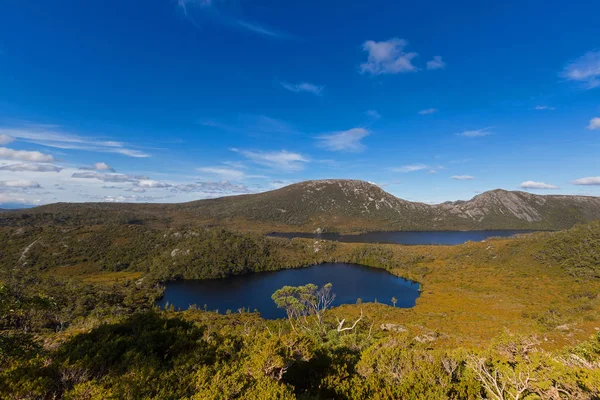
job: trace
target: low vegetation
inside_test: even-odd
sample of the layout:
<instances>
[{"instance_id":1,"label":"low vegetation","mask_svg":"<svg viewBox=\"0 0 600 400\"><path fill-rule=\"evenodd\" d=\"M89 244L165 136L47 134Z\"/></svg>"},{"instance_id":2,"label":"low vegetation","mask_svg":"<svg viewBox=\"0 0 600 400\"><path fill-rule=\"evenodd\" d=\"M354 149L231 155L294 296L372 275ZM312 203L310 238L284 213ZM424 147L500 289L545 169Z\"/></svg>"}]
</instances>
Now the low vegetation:
<instances>
[{"instance_id":1,"label":"low vegetation","mask_svg":"<svg viewBox=\"0 0 600 400\"><path fill-rule=\"evenodd\" d=\"M562 232L530 234L517 239L497 239L455 246L406 246L353 244L298 239L288 240L215 228L167 229L134 224L107 224L83 227L13 227L0 229L0 394L7 399L63 398L68 399L293 399L444 399L592 399L600 397L600 272L599 253L600 221ZM336 287L284 287L272 295L276 304L286 310L288 318L267 322L257 314L241 311L226 315L195 309L183 311L154 309L153 305L168 280L182 278L210 278L295 267L330 261L356 262L377 267L420 282L423 290L415 308L403 309L382 304L366 303L330 308Z\"/></svg>"}]
</instances>

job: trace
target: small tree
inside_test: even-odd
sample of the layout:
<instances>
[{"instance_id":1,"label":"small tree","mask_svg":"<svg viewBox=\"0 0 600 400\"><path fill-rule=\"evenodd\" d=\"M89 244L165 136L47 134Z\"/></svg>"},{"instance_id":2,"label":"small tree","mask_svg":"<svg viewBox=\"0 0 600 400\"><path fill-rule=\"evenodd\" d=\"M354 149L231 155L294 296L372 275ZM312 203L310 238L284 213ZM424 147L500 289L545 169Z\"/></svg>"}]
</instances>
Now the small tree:
<instances>
[{"instance_id":1,"label":"small tree","mask_svg":"<svg viewBox=\"0 0 600 400\"><path fill-rule=\"evenodd\" d=\"M273 301L276 303L277 307L285 310L292 329L297 332L296 326L294 325L294 321L302 321L304 329L309 329L308 316L315 316L319 327L323 324L323 315L333 302L336 296L332 291L332 284L328 283L321 288L314 284L309 284L302 286L295 287L291 286L285 286L275 292L272 296Z\"/></svg>"},{"instance_id":2,"label":"small tree","mask_svg":"<svg viewBox=\"0 0 600 400\"><path fill-rule=\"evenodd\" d=\"M297 331L293 321L306 313L306 308L301 299L303 290L299 289L302 287L285 286L277 291L271 296L278 308L284 309L291 326L296 333Z\"/></svg>"},{"instance_id":3,"label":"small tree","mask_svg":"<svg viewBox=\"0 0 600 400\"><path fill-rule=\"evenodd\" d=\"M391 299L391 301L394 307L396 307L397 299L397 298L393 296Z\"/></svg>"}]
</instances>

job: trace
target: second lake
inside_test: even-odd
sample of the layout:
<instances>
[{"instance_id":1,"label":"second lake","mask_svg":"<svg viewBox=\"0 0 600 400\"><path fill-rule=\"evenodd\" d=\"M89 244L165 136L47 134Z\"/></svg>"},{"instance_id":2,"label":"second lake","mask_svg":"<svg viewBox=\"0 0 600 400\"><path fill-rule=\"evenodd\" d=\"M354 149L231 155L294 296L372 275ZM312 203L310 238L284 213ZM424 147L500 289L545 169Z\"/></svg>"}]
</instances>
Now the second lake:
<instances>
[{"instance_id":1,"label":"second lake","mask_svg":"<svg viewBox=\"0 0 600 400\"><path fill-rule=\"evenodd\" d=\"M341 235L337 233L291 233L287 232L279 233L271 233L266 236L289 238L311 238L321 240L329 240L342 242L361 243L395 244L412 245L456 245L464 243L468 241L481 241L491 237L509 237L517 234L530 233L533 231L517 230L488 230L486 231L388 231L370 232L353 235Z\"/></svg>"}]
</instances>

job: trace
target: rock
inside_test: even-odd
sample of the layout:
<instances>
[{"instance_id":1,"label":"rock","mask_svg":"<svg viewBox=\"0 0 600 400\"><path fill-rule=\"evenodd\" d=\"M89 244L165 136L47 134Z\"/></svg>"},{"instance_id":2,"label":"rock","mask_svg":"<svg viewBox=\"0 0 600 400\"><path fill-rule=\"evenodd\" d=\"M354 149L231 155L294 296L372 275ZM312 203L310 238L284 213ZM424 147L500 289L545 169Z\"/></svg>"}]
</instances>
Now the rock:
<instances>
[{"instance_id":1,"label":"rock","mask_svg":"<svg viewBox=\"0 0 600 400\"><path fill-rule=\"evenodd\" d=\"M426 343L436 341L439 336L440 335L435 332L427 332L419 335L414 338L414 340L420 343Z\"/></svg>"},{"instance_id":2,"label":"rock","mask_svg":"<svg viewBox=\"0 0 600 400\"><path fill-rule=\"evenodd\" d=\"M184 251L183 251L179 249L174 249L171 253L171 257L173 258L180 254L187 255L191 254L189 249Z\"/></svg>"},{"instance_id":3,"label":"rock","mask_svg":"<svg viewBox=\"0 0 600 400\"><path fill-rule=\"evenodd\" d=\"M393 332L406 332L409 330L403 326L399 324L385 323L384 323L380 325L381 330Z\"/></svg>"}]
</instances>

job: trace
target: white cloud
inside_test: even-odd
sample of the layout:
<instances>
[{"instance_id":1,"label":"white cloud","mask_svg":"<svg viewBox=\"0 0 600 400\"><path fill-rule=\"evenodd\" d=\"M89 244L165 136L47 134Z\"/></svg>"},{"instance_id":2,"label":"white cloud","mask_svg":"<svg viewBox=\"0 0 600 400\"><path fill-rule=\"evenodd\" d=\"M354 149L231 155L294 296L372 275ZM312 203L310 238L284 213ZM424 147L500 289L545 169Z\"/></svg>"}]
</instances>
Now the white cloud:
<instances>
[{"instance_id":1,"label":"white cloud","mask_svg":"<svg viewBox=\"0 0 600 400\"><path fill-rule=\"evenodd\" d=\"M18 164L15 164L0 166L0 171L23 172L56 172L56 173L60 172L63 168L57 166L52 164L27 164L22 163Z\"/></svg>"},{"instance_id":2,"label":"white cloud","mask_svg":"<svg viewBox=\"0 0 600 400\"><path fill-rule=\"evenodd\" d=\"M324 86L319 86L311 83L305 82L296 84L292 84L285 82L281 82L281 85L286 89L293 92L298 93L302 92L311 93L320 96L324 90Z\"/></svg>"},{"instance_id":3,"label":"white cloud","mask_svg":"<svg viewBox=\"0 0 600 400\"><path fill-rule=\"evenodd\" d=\"M29 205L34 205L40 203L40 199L29 199L21 197L16 197L13 195L7 195L0 193L0 204L12 203L16 204Z\"/></svg>"},{"instance_id":4,"label":"white cloud","mask_svg":"<svg viewBox=\"0 0 600 400\"><path fill-rule=\"evenodd\" d=\"M572 184L577 185L600 185L600 176L596 176L598 177L588 177L577 179L571 182Z\"/></svg>"},{"instance_id":5,"label":"white cloud","mask_svg":"<svg viewBox=\"0 0 600 400\"><path fill-rule=\"evenodd\" d=\"M555 110L556 108L551 106L543 105L538 105L533 109L538 110Z\"/></svg>"},{"instance_id":6,"label":"white cloud","mask_svg":"<svg viewBox=\"0 0 600 400\"><path fill-rule=\"evenodd\" d=\"M596 117L591 119L588 126L587 125L587 129L593 130L600 129L600 118L598 117Z\"/></svg>"},{"instance_id":7,"label":"white cloud","mask_svg":"<svg viewBox=\"0 0 600 400\"><path fill-rule=\"evenodd\" d=\"M520 184L520 188L527 189L543 189L541 190L550 189L558 189L558 187L554 185L545 183L543 182L529 181L525 181Z\"/></svg>"},{"instance_id":8,"label":"white cloud","mask_svg":"<svg viewBox=\"0 0 600 400\"><path fill-rule=\"evenodd\" d=\"M561 73L561 76L569 80L582 83L585 89L592 89L600 86L600 51L590 51L572 62L566 65Z\"/></svg>"},{"instance_id":9,"label":"white cloud","mask_svg":"<svg viewBox=\"0 0 600 400\"><path fill-rule=\"evenodd\" d=\"M149 179L144 176L139 176L117 173L103 173L91 171L87 172L76 172L71 175L72 178L79 179L96 179L105 182L131 182L136 183L142 180Z\"/></svg>"},{"instance_id":10,"label":"white cloud","mask_svg":"<svg viewBox=\"0 0 600 400\"><path fill-rule=\"evenodd\" d=\"M381 114L375 110L368 110L364 113L368 116L374 120L377 120L381 118Z\"/></svg>"},{"instance_id":11,"label":"white cloud","mask_svg":"<svg viewBox=\"0 0 600 400\"><path fill-rule=\"evenodd\" d=\"M186 184L181 184L174 186L174 190L182 192L197 192L206 197L213 197L236 194L243 194L252 192L248 187L242 184L234 184L227 181L222 181L220 182L198 182Z\"/></svg>"},{"instance_id":12,"label":"white cloud","mask_svg":"<svg viewBox=\"0 0 600 400\"><path fill-rule=\"evenodd\" d=\"M120 154L137 158L145 158L150 156L142 151L130 148L127 144L122 142L101 140L93 138L89 138L65 132L59 126L53 125L28 124L24 126L15 128L0 128L0 134L4 134L28 142L37 144L48 147L72 150L79 150L95 152L112 153Z\"/></svg>"},{"instance_id":13,"label":"white cloud","mask_svg":"<svg viewBox=\"0 0 600 400\"><path fill-rule=\"evenodd\" d=\"M452 178L450 179L459 180L471 180L476 179L472 176L468 175L455 175L450 177Z\"/></svg>"},{"instance_id":14,"label":"white cloud","mask_svg":"<svg viewBox=\"0 0 600 400\"><path fill-rule=\"evenodd\" d=\"M132 202L154 202L158 200L163 200L170 196L155 197L157 196L140 196L136 195L124 196L120 196L105 196L101 198L102 201L107 202L115 203Z\"/></svg>"},{"instance_id":15,"label":"white cloud","mask_svg":"<svg viewBox=\"0 0 600 400\"><path fill-rule=\"evenodd\" d=\"M143 188L167 188L172 186L173 185L167 183L149 179L141 179L134 184L137 186Z\"/></svg>"},{"instance_id":16,"label":"white cloud","mask_svg":"<svg viewBox=\"0 0 600 400\"><path fill-rule=\"evenodd\" d=\"M362 49L368 53L368 60L360 65L360 69L362 73L367 73L372 75L387 74L393 74L410 72L414 72L418 70L411 62L418 54L414 52L410 52L406 53L404 50L408 43L405 39L393 38L389 40L378 42L370 40L363 43Z\"/></svg>"},{"instance_id":17,"label":"white cloud","mask_svg":"<svg viewBox=\"0 0 600 400\"><path fill-rule=\"evenodd\" d=\"M0 134L0 145L6 145L11 143L15 140L13 137L6 134Z\"/></svg>"},{"instance_id":18,"label":"white cloud","mask_svg":"<svg viewBox=\"0 0 600 400\"><path fill-rule=\"evenodd\" d=\"M486 128L475 130L469 130L459 133L455 134L458 136L469 137L469 138L478 137L482 137L486 136L491 135L494 133L490 131L493 127L486 127Z\"/></svg>"},{"instance_id":19,"label":"white cloud","mask_svg":"<svg viewBox=\"0 0 600 400\"><path fill-rule=\"evenodd\" d=\"M95 162L93 166L95 170L100 171L115 171L109 165L104 162Z\"/></svg>"},{"instance_id":20,"label":"white cloud","mask_svg":"<svg viewBox=\"0 0 600 400\"><path fill-rule=\"evenodd\" d=\"M38 151L20 151L11 149L4 147L0 147L0 159L9 160L23 161L38 162L54 162L54 157L50 155L42 153Z\"/></svg>"},{"instance_id":21,"label":"white cloud","mask_svg":"<svg viewBox=\"0 0 600 400\"><path fill-rule=\"evenodd\" d=\"M240 154L256 164L282 171L298 171L303 169L305 164L310 161L309 159L297 153L289 152L285 150L277 151L265 151L267 152L257 151L240 150L235 148L231 150Z\"/></svg>"},{"instance_id":22,"label":"white cloud","mask_svg":"<svg viewBox=\"0 0 600 400\"><path fill-rule=\"evenodd\" d=\"M220 167L202 167L197 170L207 174L215 175L225 180L241 180L246 177L246 173L237 169Z\"/></svg>"},{"instance_id":23,"label":"white cloud","mask_svg":"<svg viewBox=\"0 0 600 400\"><path fill-rule=\"evenodd\" d=\"M364 150L364 146L360 141L371 133L363 128L352 128L352 129L319 136L316 139L318 140L317 145L331 151L346 151L355 152Z\"/></svg>"},{"instance_id":24,"label":"white cloud","mask_svg":"<svg viewBox=\"0 0 600 400\"><path fill-rule=\"evenodd\" d=\"M441 69L445 68L446 64L442 59L442 57L438 55L439 56L434 56L434 58L426 63L426 66L428 70L434 70Z\"/></svg>"},{"instance_id":25,"label":"white cloud","mask_svg":"<svg viewBox=\"0 0 600 400\"><path fill-rule=\"evenodd\" d=\"M41 187L39 183L34 181L28 180L12 180L10 181L0 181L0 187L9 188L39 188Z\"/></svg>"},{"instance_id":26,"label":"white cloud","mask_svg":"<svg viewBox=\"0 0 600 400\"><path fill-rule=\"evenodd\" d=\"M438 109L434 108L430 108L428 109L420 110L418 114L422 115L426 115L431 114L438 112Z\"/></svg>"},{"instance_id":27,"label":"white cloud","mask_svg":"<svg viewBox=\"0 0 600 400\"><path fill-rule=\"evenodd\" d=\"M407 165L400 167L396 168L392 168L392 171L405 173L418 171L427 169L431 168L426 165L422 164L410 164L412 165Z\"/></svg>"},{"instance_id":28,"label":"white cloud","mask_svg":"<svg viewBox=\"0 0 600 400\"><path fill-rule=\"evenodd\" d=\"M120 154L131 157L136 158L146 158L150 157L150 155L139 150L128 149L124 148L119 148L121 149L115 149L109 152ZM92 151L102 151L100 150L89 150Z\"/></svg>"}]
</instances>

